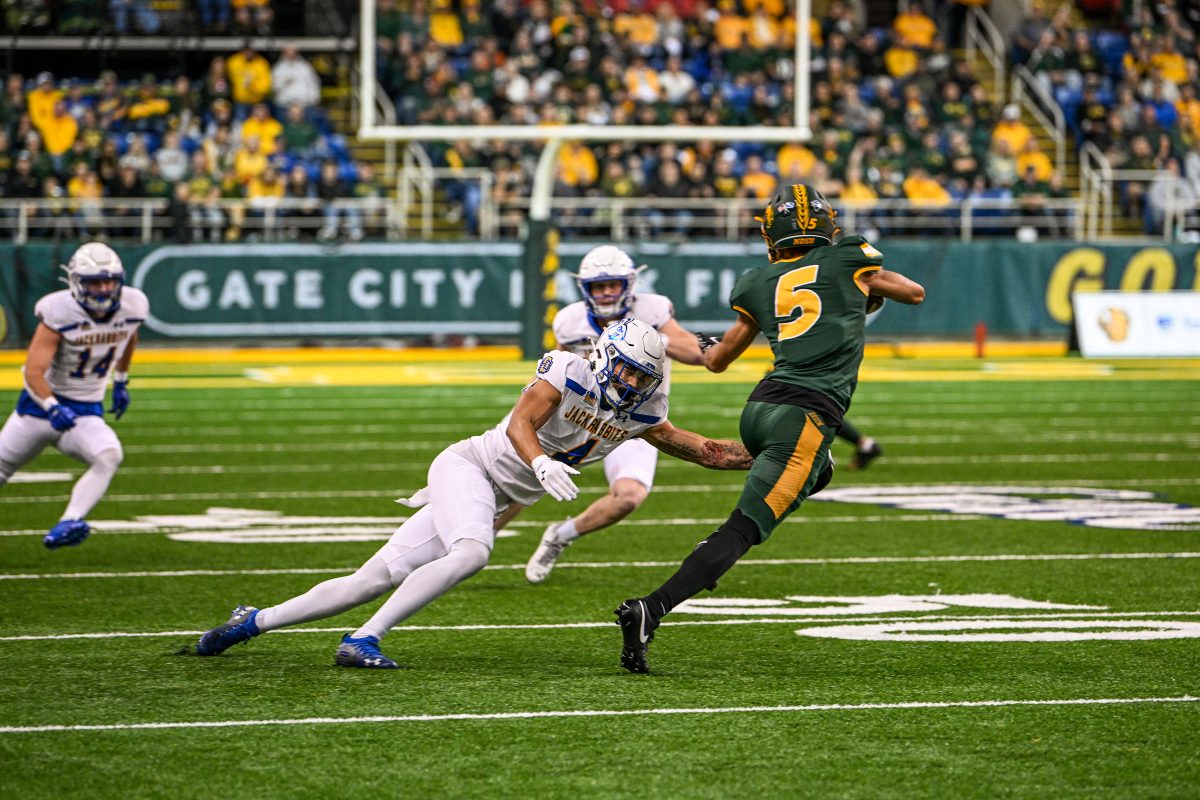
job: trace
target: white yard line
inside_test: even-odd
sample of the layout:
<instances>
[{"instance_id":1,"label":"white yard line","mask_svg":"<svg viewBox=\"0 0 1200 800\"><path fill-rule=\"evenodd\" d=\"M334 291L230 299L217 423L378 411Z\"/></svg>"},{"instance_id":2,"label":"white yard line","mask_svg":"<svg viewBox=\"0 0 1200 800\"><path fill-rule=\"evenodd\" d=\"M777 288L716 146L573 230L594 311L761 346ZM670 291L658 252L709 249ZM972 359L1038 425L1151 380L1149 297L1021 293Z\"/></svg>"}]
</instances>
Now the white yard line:
<instances>
[{"instance_id":1,"label":"white yard line","mask_svg":"<svg viewBox=\"0 0 1200 800\"><path fill-rule=\"evenodd\" d=\"M738 566L809 566L917 563L1020 562L1115 560L1200 559L1200 552L1142 552L1136 553L1024 554L914 556L876 556L827 558L741 559ZM320 568L216 569L104 572L54 573L18 573L0 574L0 581L35 580L55 580L240 576L348 574L354 571L354 566ZM625 561L621 562L559 562L556 569L606 569L661 568L677 566L678 561ZM525 563L488 565L485 570L504 571L525 570ZM30 531L30 535L42 535L42 531Z\"/></svg>"},{"instance_id":2,"label":"white yard line","mask_svg":"<svg viewBox=\"0 0 1200 800\"><path fill-rule=\"evenodd\" d=\"M277 719L159 722L67 725L0 726L0 734L22 734L55 732L226 728L276 726L374 724L410 722L493 721L569 718L737 714L788 713L839 711L904 710L971 708L1082 706L1182 703L1196 703L1200 698L1183 695L1167 697L984 700L881 703L711 707L703 708L652 708L609 710L574 710L402 715L353 717L321 717Z\"/></svg>"},{"instance_id":3,"label":"white yard line","mask_svg":"<svg viewBox=\"0 0 1200 800\"><path fill-rule=\"evenodd\" d=\"M925 622L936 621L978 622L983 621L1117 620L1150 617L1185 617L1200 616L1198 611L1189 611L1034 613L1015 615L931 615L904 617L895 615L787 617L734 618L664 621L662 627L700 627L738 625ZM391 629L392 633L552 630L612 629L615 620L571 623L477 624L439 626L404 625ZM0 642L11 642L196 637L204 634L204 630L189 631L105 632L0 636ZM272 635L345 633L346 626L338 627L301 627L268 631Z\"/></svg>"}]
</instances>

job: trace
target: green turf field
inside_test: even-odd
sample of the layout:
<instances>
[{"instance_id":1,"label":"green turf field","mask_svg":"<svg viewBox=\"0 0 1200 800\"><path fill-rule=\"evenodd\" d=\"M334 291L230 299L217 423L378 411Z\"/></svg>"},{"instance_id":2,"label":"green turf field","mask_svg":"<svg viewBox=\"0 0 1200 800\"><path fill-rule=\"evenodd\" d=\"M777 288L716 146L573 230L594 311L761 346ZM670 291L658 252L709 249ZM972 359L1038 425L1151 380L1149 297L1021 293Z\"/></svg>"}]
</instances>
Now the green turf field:
<instances>
[{"instance_id":1,"label":"green turf field","mask_svg":"<svg viewBox=\"0 0 1200 800\"><path fill-rule=\"evenodd\" d=\"M1108 365L1049 359L1032 362L880 361L869 365L850 417L887 449L865 472L839 471L823 502L809 503L695 604L671 614L650 650L651 676L621 671L614 605L655 588L733 506L741 476L660 458L656 490L634 519L575 543L545 585L528 586L522 569L546 523L582 509L603 487L598 464L583 474L584 495L569 505L545 499L498 539L490 566L385 638L382 649L405 667L392 673L334 667L337 639L369 616L375 605L253 641L209 660L176 654L242 602L269 606L361 564L407 511L391 501L423 485L427 463L443 446L495 424L516 398L513 377L492 385L186 388L189 376L241 378L244 366L151 366L138 372L185 388L133 388L133 407L117 425L127 456L107 498L90 516L98 532L81 547L48 552L39 538L57 519L79 465L49 452L0 493L0 797L182 797L1199 797L1200 788L1200 512L1180 506L1200 506L1200 385L1194 365L1147 362ZM703 433L731 437L750 384L688 380L672 391L672 420Z\"/></svg>"}]
</instances>

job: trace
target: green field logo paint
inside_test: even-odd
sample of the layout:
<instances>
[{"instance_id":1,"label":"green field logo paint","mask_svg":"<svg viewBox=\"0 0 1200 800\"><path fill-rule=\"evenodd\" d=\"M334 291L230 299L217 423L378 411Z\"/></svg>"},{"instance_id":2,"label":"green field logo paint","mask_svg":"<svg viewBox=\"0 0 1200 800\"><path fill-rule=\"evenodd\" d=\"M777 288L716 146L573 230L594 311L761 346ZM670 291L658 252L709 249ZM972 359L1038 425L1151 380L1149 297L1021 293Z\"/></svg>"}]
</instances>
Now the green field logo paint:
<instances>
[{"instance_id":1,"label":"green field logo paint","mask_svg":"<svg viewBox=\"0 0 1200 800\"><path fill-rule=\"evenodd\" d=\"M1153 492L1069 487L985 486L954 484L857 486L825 490L815 500L878 505L892 508L987 516L1013 520L1067 522L1098 528L1163 531L1200 531L1200 508L1162 501Z\"/></svg>"}]
</instances>

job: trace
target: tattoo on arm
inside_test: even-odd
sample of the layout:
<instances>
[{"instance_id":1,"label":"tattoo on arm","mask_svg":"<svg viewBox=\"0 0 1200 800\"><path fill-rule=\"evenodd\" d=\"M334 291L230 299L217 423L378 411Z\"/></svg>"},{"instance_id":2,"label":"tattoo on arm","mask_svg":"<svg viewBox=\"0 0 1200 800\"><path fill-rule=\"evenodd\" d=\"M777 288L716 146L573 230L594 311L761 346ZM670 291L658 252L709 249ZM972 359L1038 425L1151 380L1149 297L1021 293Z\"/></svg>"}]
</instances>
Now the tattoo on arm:
<instances>
[{"instance_id":1,"label":"tattoo on arm","mask_svg":"<svg viewBox=\"0 0 1200 800\"><path fill-rule=\"evenodd\" d=\"M653 442L661 451L678 458L696 463L709 468L727 470L740 470L749 469L753 462L753 458L741 443L732 441L703 439L695 444L684 437L675 437L661 436Z\"/></svg>"}]
</instances>

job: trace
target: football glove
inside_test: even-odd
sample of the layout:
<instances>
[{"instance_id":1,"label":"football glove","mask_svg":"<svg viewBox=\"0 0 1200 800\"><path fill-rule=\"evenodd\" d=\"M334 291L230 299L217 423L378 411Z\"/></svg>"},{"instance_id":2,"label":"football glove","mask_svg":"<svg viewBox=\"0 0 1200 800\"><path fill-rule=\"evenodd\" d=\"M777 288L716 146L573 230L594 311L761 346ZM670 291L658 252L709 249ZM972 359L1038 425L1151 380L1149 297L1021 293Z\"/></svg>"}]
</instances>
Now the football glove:
<instances>
[{"instance_id":1,"label":"football glove","mask_svg":"<svg viewBox=\"0 0 1200 800\"><path fill-rule=\"evenodd\" d=\"M574 500L578 495L579 489L572 481L570 476L579 474L579 471L559 461L554 460L544 454L537 457L532 461L531 466L539 482L546 491L557 500L561 501Z\"/></svg>"},{"instance_id":2,"label":"football glove","mask_svg":"<svg viewBox=\"0 0 1200 800\"><path fill-rule=\"evenodd\" d=\"M870 314L882 308L884 304L885 298L881 296L873 295L869 295L867 301L865 310L866 314Z\"/></svg>"},{"instance_id":3,"label":"football glove","mask_svg":"<svg viewBox=\"0 0 1200 800\"><path fill-rule=\"evenodd\" d=\"M697 332L696 337L698 341L701 352L704 353L708 351L711 347L721 342L720 337L712 336Z\"/></svg>"},{"instance_id":4,"label":"football glove","mask_svg":"<svg viewBox=\"0 0 1200 800\"><path fill-rule=\"evenodd\" d=\"M71 409L60 404L56 404L49 409L48 414L49 421L55 431L64 432L74 427L76 423L77 414Z\"/></svg>"},{"instance_id":5,"label":"football glove","mask_svg":"<svg viewBox=\"0 0 1200 800\"><path fill-rule=\"evenodd\" d=\"M111 399L112 405L109 412L114 414L116 419L120 419L122 415L126 412L131 402L130 395L128 388L128 381L114 381L112 391L112 395Z\"/></svg>"}]
</instances>

